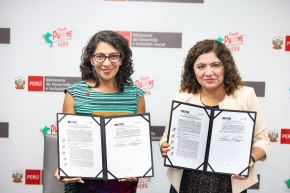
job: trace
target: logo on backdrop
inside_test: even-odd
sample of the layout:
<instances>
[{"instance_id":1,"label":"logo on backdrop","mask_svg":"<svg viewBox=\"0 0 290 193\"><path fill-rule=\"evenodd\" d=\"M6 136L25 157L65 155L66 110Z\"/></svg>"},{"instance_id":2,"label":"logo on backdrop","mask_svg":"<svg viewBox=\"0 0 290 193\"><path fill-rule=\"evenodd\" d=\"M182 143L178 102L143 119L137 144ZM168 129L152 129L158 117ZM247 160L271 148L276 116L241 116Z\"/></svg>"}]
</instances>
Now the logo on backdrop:
<instances>
[{"instance_id":1,"label":"logo on backdrop","mask_svg":"<svg viewBox=\"0 0 290 193\"><path fill-rule=\"evenodd\" d=\"M128 40L129 44L130 42L131 47L141 47L160 48L181 48L182 46L182 33L162 32L137 32L121 31L117 31L117 33L118 33Z\"/></svg>"},{"instance_id":2,"label":"logo on backdrop","mask_svg":"<svg viewBox=\"0 0 290 193\"><path fill-rule=\"evenodd\" d=\"M72 39L72 30L71 30L66 27L58 27L58 28L52 31L46 32L46 33L42 35L45 42L49 47L53 47L64 48L69 46L69 43Z\"/></svg>"},{"instance_id":3,"label":"logo on backdrop","mask_svg":"<svg viewBox=\"0 0 290 193\"><path fill-rule=\"evenodd\" d=\"M64 88L65 90L68 86L81 80L81 78L79 77L61 77L43 76L28 76L28 91L35 91L44 92L42 91L49 92L64 92Z\"/></svg>"},{"instance_id":4,"label":"logo on backdrop","mask_svg":"<svg viewBox=\"0 0 290 193\"><path fill-rule=\"evenodd\" d=\"M284 38L280 37L282 36L277 36L272 39L273 49L279 50L283 50L282 49L284 46L283 44L285 43L285 51L290 51L290 36L288 35L285 36L285 40L285 41L284 41Z\"/></svg>"},{"instance_id":5,"label":"logo on backdrop","mask_svg":"<svg viewBox=\"0 0 290 193\"><path fill-rule=\"evenodd\" d=\"M10 44L10 32L11 34L10 30L11 32L10 28L0 28L0 44Z\"/></svg>"},{"instance_id":6,"label":"logo on backdrop","mask_svg":"<svg viewBox=\"0 0 290 193\"><path fill-rule=\"evenodd\" d=\"M20 76L18 77L16 77L14 82L15 84L15 88L19 90L23 90L25 87L24 88L25 84L25 78Z\"/></svg>"},{"instance_id":7,"label":"logo on backdrop","mask_svg":"<svg viewBox=\"0 0 290 193\"><path fill-rule=\"evenodd\" d=\"M135 85L141 89L145 92L145 95L151 95L152 90L153 90L155 85L155 81L148 76L141 76L139 79L135 80Z\"/></svg>"},{"instance_id":8,"label":"logo on backdrop","mask_svg":"<svg viewBox=\"0 0 290 193\"><path fill-rule=\"evenodd\" d=\"M282 128L281 131L281 144L290 144L290 129L284 128Z\"/></svg>"},{"instance_id":9,"label":"logo on backdrop","mask_svg":"<svg viewBox=\"0 0 290 193\"><path fill-rule=\"evenodd\" d=\"M25 184L34 185L40 185L42 182L41 178L42 174L42 170L30 169L26 169L25 176Z\"/></svg>"},{"instance_id":10,"label":"logo on backdrop","mask_svg":"<svg viewBox=\"0 0 290 193\"><path fill-rule=\"evenodd\" d=\"M287 189L289 189L290 191L290 178L289 178L283 182L286 184Z\"/></svg>"},{"instance_id":11,"label":"logo on backdrop","mask_svg":"<svg viewBox=\"0 0 290 193\"><path fill-rule=\"evenodd\" d=\"M9 122L0 122L0 138L8 138L9 136Z\"/></svg>"},{"instance_id":12,"label":"logo on backdrop","mask_svg":"<svg viewBox=\"0 0 290 193\"><path fill-rule=\"evenodd\" d=\"M16 170L12 172L12 176L14 184L15 183L21 183L22 181L23 176L23 172L20 170Z\"/></svg>"},{"instance_id":13,"label":"logo on backdrop","mask_svg":"<svg viewBox=\"0 0 290 193\"><path fill-rule=\"evenodd\" d=\"M270 142L274 143L278 141L278 131L276 130L268 130L268 136L270 140Z\"/></svg>"},{"instance_id":14,"label":"logo on backdrop","mask_svg":"<svg viewBox=\"0 0 290 193\"><path fill-rule=\"evenodd\" d=\"M165 48L181 48L182 46L182 33L159 32L132 32L131 37L131 46L134 47L146 47Z\"/></svg>"},{"instance_id":15,"label":"logo on backdrop","mask_svg":"<svg viewBox=\"0 0 290 193\"><path fill-rule=\"evenodd\" d=\"M151 178L140 178L138 182L137 190L144 190L148 189L150 184L151 184Z\"/></svg>"},{"instance_id":16,"label":"logo on backdrop","mask_svg":"<svg viewBox=\"0 0 290 193\"><path fill-rule=\"evenodd\" d=\"M45 91L48 92L63 92L68 86L81 80L81 78L79 77L58 77L46 76L45 79Z\"/></svg>"},{"instance_id":17,"label":"logo on backdrop","mask_svg":"<svg viewBox=\"0 0 290 193\"><path fill-rule=\"evenodd\" d=\"M254 88L255 92L258 97L265 97L265 86L266 82L250 81L244 81L244 85L247 86Z\"/></svg>"},{"instance_id":18,"label":"logo on backdrop","mask_svg":"<svg viewBox=\"0 0 290 193\"><path fill-rule=\"evenodd\" d=\"M286 36L285 47L285 51L290 51L290 36Z\"/></svg>"},{"instance_id":19,"label":"logo on backdrop","mask_svg":"<svg viewBox=\"0 0 290 193\"><path fill-rule=\"evenodd\" d=\"M282 49L283 42L283 38L279 36L275 37L272 39L273 48L276 49Z\"/></svg>"},{"instance_id":20,"label":"logo on backdrop","mask_svg":"<svg viewBox=\"0 0 290 193\"><path fill-rule=\"evenodd\" d=\"M52 123L49 128L47 125L40 129L41 132L46 135L56 135L58 133L58 129L56 124L54 123Z\"/></svg>"},{"instance_id":21,"label":"logo on backdrop","mask_svg":"<svg viewBox=\"0 0 290 193\"><path fill-rule=\"evenodd\" d=\"M28 76L28 91L43 91L43 87L44 77L42 76Z\"/></svg>"},{"instance_id":22,"label":"logo on backdrop","mask_svg":"<svg viewBox=\"0 0 290 193\"><path fill-rule=\"evenodd\" d=\"M131 39L131 33L128 31L116 31L119 35L123 36L128 42L129 46L130 45Z\"/></svg>"},{"instance_id":23,"label":"logo on backdrop","mask_svg":"<svg viewBox=\"0 0 290 193\"><path fill-rule=\"evenodd\" d=\"M245 35L241 34L238 33L240 32L229 32L229 34L227 34L222 37L221 36L217 38L217 42L218 41L225 44L230 50L232 52L240 51L241 47L244 43L245 39Z\"/></svg>"}]
</instances>

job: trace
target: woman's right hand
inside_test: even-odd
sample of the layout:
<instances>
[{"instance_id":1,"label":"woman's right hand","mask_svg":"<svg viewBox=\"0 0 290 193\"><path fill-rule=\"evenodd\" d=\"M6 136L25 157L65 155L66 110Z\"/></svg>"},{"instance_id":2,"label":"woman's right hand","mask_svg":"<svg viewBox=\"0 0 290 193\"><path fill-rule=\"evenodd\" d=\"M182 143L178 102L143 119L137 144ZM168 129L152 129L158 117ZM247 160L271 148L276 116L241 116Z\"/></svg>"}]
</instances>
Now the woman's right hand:
<instances>
[{"instance_id":1,"label":"woman's right hand","mask_svg":"<svg viewBox=\"0 0 290 193\"><path fill-rule=\"evenodd\" d=\"M160 147L160 151L162 155L162 157L165 157L166 156L168 151L170 150L170 146L167 142L163 142Z\"/></svg>"},{"instance_id":2,"label":"woman's right hand","mask_svg":"<svg viewBox=\"0 0 290 193\"><path fill-rule=\"evenodd\" d=\"M59 175L59 171L57 168L54 175L55 179L56 179L61 182L66 183L80 183L84 184L84 180L83 182L82 178L65 178L61 179Z\"/></svg>"}]
</instances>

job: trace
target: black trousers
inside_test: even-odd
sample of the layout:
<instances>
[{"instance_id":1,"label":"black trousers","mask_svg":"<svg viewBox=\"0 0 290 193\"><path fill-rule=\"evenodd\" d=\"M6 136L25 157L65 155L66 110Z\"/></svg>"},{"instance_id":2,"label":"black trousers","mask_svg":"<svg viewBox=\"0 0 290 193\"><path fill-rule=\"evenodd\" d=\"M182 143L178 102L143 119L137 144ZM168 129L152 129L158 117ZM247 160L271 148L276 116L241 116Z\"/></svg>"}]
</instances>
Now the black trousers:
<instances>
[{"instance_id":1,"label":"black trousers","mask_svg":"<svg viewBox=\"0 0 290 193\"><path fill-rule=\"evenodd\" d=\"M169 193L177 193L177 192L173 186L171 184L170 191ZM242 191L244 192L240 192L243 193L247 193L247 190Z\"/></svg>"}]
</instances>

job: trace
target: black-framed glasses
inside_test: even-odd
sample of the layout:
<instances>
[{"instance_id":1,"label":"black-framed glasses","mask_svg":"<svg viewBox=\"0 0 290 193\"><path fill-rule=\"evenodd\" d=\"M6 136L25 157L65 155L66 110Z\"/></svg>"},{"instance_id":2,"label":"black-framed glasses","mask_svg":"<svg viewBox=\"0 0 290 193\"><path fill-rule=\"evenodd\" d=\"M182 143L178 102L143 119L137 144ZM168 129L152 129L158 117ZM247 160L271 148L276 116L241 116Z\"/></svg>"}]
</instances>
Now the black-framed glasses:
<instances>
[{"instance_id":1,"label":"black-framed glasses","mask_svg":"<svg viewBox=\"0 0 290 193\"><path fill-rule=\"evenodd\" d=\"M110 62L115 63L115 62L119 62L122 57L121 54L117 53L110 54L109 56L105 56L107 55L100 53L95 54L93 56L93 60L94 58L95 62L101 63L105 61L106 59L107 58L108 58Z\"/></svg>"}]
</instances>

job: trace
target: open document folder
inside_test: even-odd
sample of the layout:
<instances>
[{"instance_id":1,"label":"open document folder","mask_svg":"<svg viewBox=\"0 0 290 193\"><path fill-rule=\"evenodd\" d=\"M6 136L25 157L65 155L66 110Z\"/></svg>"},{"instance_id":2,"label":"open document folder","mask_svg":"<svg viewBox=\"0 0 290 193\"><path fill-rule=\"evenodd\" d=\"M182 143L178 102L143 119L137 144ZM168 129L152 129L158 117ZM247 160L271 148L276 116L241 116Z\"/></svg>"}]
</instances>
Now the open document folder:
<instances>
[{"instance_id":1,"label":"open document folder","mask_svg":"<svg viewBox=\"0 0 290 193\"><path fill-rule=\"evenodd\" d=\"M58 144L59 166L59 174L61 178L68 177L80 177L84 179L120 179L130 177L148 177L153 176L153 168L152 149L150 131L150 113L141 114L112 116L96 116L74 115L57 113L58 133Z\"/></svg>"},{"instance_id":2,"label":"open document folder","mask_svg":"<svg viewBox=\"0 0 290 193\"><path fill-rule=\"evenodd\" d=\"M238 174L248 176L251 151L252 147L252 140L255 126L256 112L248 111L242 111L212 108L185 103L173 100L172 105L170 119L168 137L168 142L170 145L170 151L168 151L164 161L164 165L170 167L182 168L228 174Z\"/></svg>"}]
</instances>

